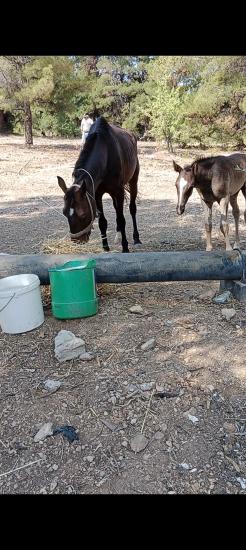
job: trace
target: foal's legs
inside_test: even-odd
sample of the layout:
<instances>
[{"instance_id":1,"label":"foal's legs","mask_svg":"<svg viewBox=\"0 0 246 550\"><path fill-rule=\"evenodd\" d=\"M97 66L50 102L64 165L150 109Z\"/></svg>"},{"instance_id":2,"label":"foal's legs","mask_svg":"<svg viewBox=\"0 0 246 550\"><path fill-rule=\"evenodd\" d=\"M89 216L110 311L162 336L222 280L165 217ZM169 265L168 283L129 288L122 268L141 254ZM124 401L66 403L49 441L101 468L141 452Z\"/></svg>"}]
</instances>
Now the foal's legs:
<instances>
[{"instance_id":1,"label":"foal's legs","mask_svg":"<svg viewBox=\"0 0 246 550\"><path fill-rule=\"evenodd\" d=\"M103 250L105 251L109 251L110 249L108 244L107 235L107 221L104 215L103 208L102 199L102 195L98 196L97 197L97 207L99 220L98 221L99 227L101 234Z\"/></svg>"},{"instance_id":2,"label":"foal's legs","mask_svg":"<svg viewBox=\"0 0 246 550\"><path fill-rule=\"evenodd\" d=\"M230 199L230 203L232 207L232 211L235 223L235 241L234 248L240 248L240 244L239 233L238 231L239 225L240 211L238 206L237 199L238 193L235 193L237 194L231 196Z\"/></svg>"},{"instance_id":3,"label":"foal's legs","mask_svg":"<svg viewBox=\"0 0 246 550\"><path fill-rule=\"evenodd\" d=\"M125 226L126 224L124 215L123 211L124 207L124 189L122 185L122 188L118 191L117 195L114 195L113 202L116 212L117 232L121 232L122 240L122 252L129 252L128 243L126 236L125 230Z\"/></svg>"},{"instance_id":4,"label":"foal's legs","mask_svg":"<svg viewBox=\"0 0 246 550\"><path fill-rule=\"evenodd\" d=\"M133 239L134 245L139 244L141 244L138 231L136 219L136 213L137 211L136 204L137 190L138 192L137 185L139 173L139 162L137 162L136 170L135 171L130 181L129 180L130 198L130 203L129 208L133 223Z\"/></svg>"},{"instance_id":5,"label":"foal's legs","mask_svg":"<svg viewBox=\"0 0 246 550\"><path fill-rule=\"evenodd\" d=\"M245 205L244 218L245 224L246 222L246 182L243 187L242 186L241 190L244 196L245 200Z\"/></svg>"},{"instance_id":6,"label":"foal's legs","mask_svg":"<svg viewBox=\"0 0 246 550\"><path fill-rule=\"evenodd\" d=\"M212 232L212 206L213 205L209 206L202 200L201 200L204 211L205 222L206 238L207 242L206 247L206 251L211 251L213 247L212 244L211 236Z\"/></svg>"},{"instance_id":7,"label":"foal's legs","mask_svg":"<svg viewBox=\"0 0 246 550\"><path fill-rule=\"evenodd\" d=\"M221 230L225 237L226 249L227 251L232 250L229 239L229 226L227 218L228 212L229 198L228 196L223 198L220 201L219 207L221 214L221 219L220 224Z\"/></svg>"}]
</instances>

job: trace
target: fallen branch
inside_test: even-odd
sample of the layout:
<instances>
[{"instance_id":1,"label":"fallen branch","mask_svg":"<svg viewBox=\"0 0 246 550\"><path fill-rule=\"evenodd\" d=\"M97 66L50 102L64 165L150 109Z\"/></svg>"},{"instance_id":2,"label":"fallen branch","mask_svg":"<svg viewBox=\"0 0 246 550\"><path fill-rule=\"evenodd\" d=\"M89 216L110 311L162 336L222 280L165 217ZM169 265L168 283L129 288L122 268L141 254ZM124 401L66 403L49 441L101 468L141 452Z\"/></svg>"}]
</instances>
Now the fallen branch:
<instances>
[{"instance_id":1,"label":"fallen branch","mask_svg":"<svg viewBox=\"0 0 246 550\"><path fill-rule=\"evenodd\" d=\"M25 164L25 165L21 167L21 168L17 173L19 176L21 172L21 171L30 163L32 159L31 159L26 163Z\"/></svg>"},{"instance_id":2,"label":"fallen branch","mask_svg":"<svg viewBox=\"0 0 246 550\"><path fill-rule=\"evenodd\" d=\"M38 459L38 460L31 462L25 465L21 466L17 468L15 468L4 473L0 474L0 477L2 477L10 474L14 472L22 469L27 468L27 467L39 462L44 459Z\"/></svg>"}]
</instances>

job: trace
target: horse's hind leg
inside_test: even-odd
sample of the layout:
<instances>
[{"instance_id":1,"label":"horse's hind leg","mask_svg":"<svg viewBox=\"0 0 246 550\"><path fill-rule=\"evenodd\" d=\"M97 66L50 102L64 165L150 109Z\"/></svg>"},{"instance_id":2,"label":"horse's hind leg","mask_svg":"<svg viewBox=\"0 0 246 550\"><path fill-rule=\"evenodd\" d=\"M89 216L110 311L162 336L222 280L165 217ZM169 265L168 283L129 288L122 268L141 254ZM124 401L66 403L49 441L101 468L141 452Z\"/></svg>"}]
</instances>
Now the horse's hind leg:
<instances>
[{"instance_id":1,"label":"horse's hind leg","mask_svg":"<svg viewBox=\"0 0 246 550\"><path fill-rule=\"evenodd\" d=\"M116 233L114 241L115 244L118 244L121 240L121 232L119 224L117 220L117 215L116 217ZM117 203L115 198L113 196L112 198L114 207L117 212Z\"/></svg>"},{"instance_id":2,"label":"horse's hind leg","mask_svg":"<svg viewBox=\"0 0 246 550\"><path fill-rule=\"evenodd\" d=\"M113 199L113 203L116 210L116 214L117 232L120 232L122 237L122 252L129 252L128 243L126 236L125 227L126 224L123 209L124 211L124 190L123 185L122 187L114 197Z\"/></svg>"},{"instance_id":3,"label":"horse's hind leg","mask_svg":"<svg viewBox=\"0 0 246 550\"><path fill-rule=\"evenodd\" d=\"M138 192L137 185L139 173L139 163L137 163L137 166L135 171L134 174L129 182L130 198L130 203L129 208L133 223L133 239L134 245L141 244L142 244L140 240L137 226L136 217L137 207L136 209L136 204L137 190Z\"/></svg>"},{"instance_id":4,"label":"horse's hind leg","mask_svg":"<svg viewBox=\"0 0 246 550\"><path fill-rule=\"evenodd\" d=\"M226 249L227 251L232 250L229 239L229 228L228 219L227 217L228 213L229 197L223 197L220 201L219 207L220 209L221 215L221 219L220 226L223 233L225 237Z\"/></svg>"},{"instance_id":5,"label":"horse's hind leg","mask_svg":"<svg viewBox=\"0 0 246 550\"><path fill-rule=\"evenodd\" d=\"M244 196L245 200L245 204L244 217L245 225L246 223L246 182L243 187L242 186L241 190Z\"/></svg>"},{"instance_id":6,"label":"horse's hind leg","mask_svg":"<svg viewBox=\"0 0 246 550\"><path fill-rule=\"evenodd\" d=\"M208 206L202 199L201 201L204 211L205 224L206 236L206 251L211 251L213 247L211 238L212 234L212 205Z\"/></svg>"},{"instance_id":7,"label":"horse's hind leg","mask_svg":"<svg viewBox=\"0 0 246 550\"><path fill-rule=\"evenodd\" d=\"M239 224L240 212L237 200L238 193L235 193L237 194L231 196L230 199L230 203L232 207L232 211L235 223L235 241L234 248L240 248L239 229Z\"/></svg>"},{"instance_id":8,"label":"horse's hind leg","mask_svg":"<svg viewBox=\"0 0 246 550\"><path fill-rule=\"evenodd\" d=\"M97 197L97 203L98 217L99 217L98 221L99 227L101 234L103 250L105 251L109 251L110 249L108 244L107 235L107 221L104 215L103 208L102 200L102 196L98 196L100 197Z\"/></svg>"}]
</instances>

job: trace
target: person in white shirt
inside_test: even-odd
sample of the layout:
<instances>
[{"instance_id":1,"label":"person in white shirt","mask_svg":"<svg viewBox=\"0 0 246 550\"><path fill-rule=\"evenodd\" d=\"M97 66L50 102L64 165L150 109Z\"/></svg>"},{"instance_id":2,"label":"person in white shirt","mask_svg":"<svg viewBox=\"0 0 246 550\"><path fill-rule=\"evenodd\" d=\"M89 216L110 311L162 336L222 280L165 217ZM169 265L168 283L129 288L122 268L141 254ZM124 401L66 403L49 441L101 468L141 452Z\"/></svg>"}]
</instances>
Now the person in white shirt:
<instances>
[{"instance_id":1,"label":"person in white shirt","mask_svg":"<svg viewBox=\"0 0 246 550\"><path fill-rule=\"evenodd\" d=\"M86 113L83 118L81 122L82 143L82 146L84 146L86 140L90 129L93 123L93 121L91 117Z\"/></svg>"}]
</instances>

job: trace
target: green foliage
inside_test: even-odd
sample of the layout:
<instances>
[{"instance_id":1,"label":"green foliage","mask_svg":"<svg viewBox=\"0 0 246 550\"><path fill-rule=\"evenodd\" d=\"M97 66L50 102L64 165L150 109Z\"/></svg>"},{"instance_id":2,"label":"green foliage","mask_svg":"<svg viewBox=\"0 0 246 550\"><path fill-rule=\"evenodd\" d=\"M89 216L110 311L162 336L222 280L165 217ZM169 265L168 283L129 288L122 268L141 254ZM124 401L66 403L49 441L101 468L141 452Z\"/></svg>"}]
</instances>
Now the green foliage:
<instances>
[{"instance_id":1,"label":"green foliage","mask_svg":"<svg viewBox=\"0 0 246 550\"><path fill-rule=\"evenodd\" d=\"M220 143L226 146L238 146L246 143L246 56L240 56L63 56L2 56L0 60L0 109L13 113L16 128L24 124L26 104L30 105L34 131L38 134L43 132L47 135L80 136L80 122L85 112L93 113L98 112L112 122L119 124L135 133L138 138L165 140L169 149L173 149L171 144L209 146Z\"/></svg>"}]
</instances>

